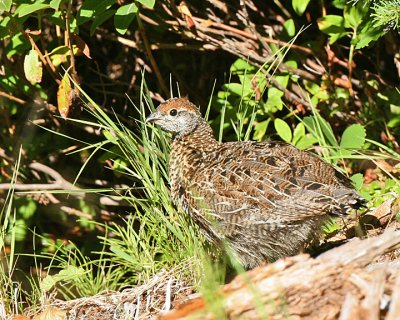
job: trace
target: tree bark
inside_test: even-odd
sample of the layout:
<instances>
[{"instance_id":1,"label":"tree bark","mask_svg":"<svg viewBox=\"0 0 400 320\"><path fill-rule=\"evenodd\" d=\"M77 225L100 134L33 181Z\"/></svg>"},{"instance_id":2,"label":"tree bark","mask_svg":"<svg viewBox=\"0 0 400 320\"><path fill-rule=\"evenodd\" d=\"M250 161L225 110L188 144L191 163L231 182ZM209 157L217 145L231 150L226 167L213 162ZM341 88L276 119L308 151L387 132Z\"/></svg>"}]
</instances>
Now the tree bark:
<instances>
[{"instance_id":1,"label":"tree bark","mask_svg":"<svg viewBox=\"0 0 400 320\"><path fill-rule=\"evenodd\" d=\"M342 320L371 319L384 319L389 320L400 319L400 265L398 260L400 243L400 231L388 231L381 235L363 240L355 239L340 247L331 250L315 258L303 255L282 259L272 264L265 265L238 276L230 283L222 287L217 293L218 306L212 306L203 296L187 301L169 313L162 314L160 318L164 320L175 319L219 319L215 312L218 307L228 319L312 319L319 320L338 319ZM390 255L382 256L390 252Z\"/></svg>"}]
</instances>

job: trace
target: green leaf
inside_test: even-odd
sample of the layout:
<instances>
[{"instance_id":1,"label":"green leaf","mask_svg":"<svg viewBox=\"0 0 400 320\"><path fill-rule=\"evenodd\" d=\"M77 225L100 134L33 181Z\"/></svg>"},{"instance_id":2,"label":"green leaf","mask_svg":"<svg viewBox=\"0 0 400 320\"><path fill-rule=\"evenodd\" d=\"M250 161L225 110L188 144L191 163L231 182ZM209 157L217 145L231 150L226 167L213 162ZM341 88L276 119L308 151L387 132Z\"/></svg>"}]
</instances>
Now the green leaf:
<instances>
[{"instance_id":1,"label":"green leaf","mask_svg":"<svg viewBox=\"0 0 400 320\"><path fill-rule=\"evenodd\" d=\"M261 141L264 137L266 133L268 126L271 120L271 118L268 118L267 120L257 123L254 128L254 132L253 139L259 141Z\"/></svg>"},{"instance_id":2,"label":"green leaf","mask_svg":"<svg viewBox=\"0 0 400 320\"><path fill-rule=\"evenodd\" d=\"M78 12L77 19L78 26L90 20L95 20L104 15L104 12L110 8L115 2L115 0L84 0L82 6ZM104 22L105 20L101 21Z\"/></svg>"},{"instance_id":3,"label":"green leaf","mask_svg":"<svg viewBox=\"0 0 400 320\"><path fill-rule=\"evenodd\" d=\"M283 108L283 102L281 98L282 98L284 93L280 90L276 88L273 87L268 89L268 98L266 104L267 111L270 112L274 113L278 110L282 110Z\"/></svg>"},{"instance_id":4,"label":"green leaf","mask_svg":"<svg viewBox=\"0 0 400 320\"><path fill-rule=\"evenodd\" d=\"M344 11L344 18L345 24L343 25L347 28L350 28L357 29L358 27L362 22L364 17L368 11L370 7L361 1L356 5L352 6L346 6L346 7Z\"/></svg>"},{"instance_id":5,"label":"green leaf","mask_svg":"<svg viewBox=\"0 0 400 320\"><path fill-rule=\"evenodd\" d=\"M363 175L360 173L358 173L351 176L351 179L356 190L360 190L361 189L363 185L364 179Z\"/></svg>"},{"instance_id":6,"label":"green leaf","mask_svg":"<svg viewBox=\"0 0 400 320\"><path fill-rule=\"evenodd\" d=\"M49 55L52 62L56 67L63 63L67 61L67 57L71 55L70 48L67 46L62 45L53 49L48 55ZM75 55L79 54L80 50L77 45L73 45L72 48L74 56Z\"/></svg>"},{"instance_id":7,"label":"green leaf","mask_svg":"<svg viewBox=\"0 0 400 320\"><path fill-rule=\"evenodd\" d=\"M125 34L129 26L132 22L138 11L138 7L133 3L132 3L120 7L116 12L115 16L114 17L114 24L116 29L118 33L123 34Z\"/></svg>"},{"instance_id":8,"label":"green leaf","mask_svg":"<svg viewBox=\"0 0 400 320\"><path fill-rule=\"evenodd\" d=\"M297 15L301 16L305 11L310 1L311 0L292 0L292 4L293 8Z\"/></svg>"},{"instance_id":9,"label":"green leaf","mask_svg":"<svg viewBox=\"0 0 400 320\"><path fill-rule=\"evenodd\" d=\"M102 24L110 18L115 14L116 10L107 10L98 15L94 20L90 28L90 34L93 35L96 29Z\"/></svg>"},{"instance_id":10,"label":"green leaf","mask_svg":"<svg viewBox=\"0 0 400 320\"><path fill-rule=\"evenodd\" d=\"M317 21L319 29L330 36L330 43L333 43L340 38L349 33L345 31L344 23L344 19L342 16L334 15L327 15L323 17L318 19Z\"/></svg>"},{"instance_id":11,"label":"green leaf","mask_svg":"<svg viewBox=\"0 0 400 320\"><path fill-rule=\"evenodd\" d=\"M400 126L400 117L398 116L393 118L388 121L387 126L390 128L395 128L399 126Z\"/></svg>"},{"instance_id":12,"label":"green leaf","mask_svg":"<svg viewBox=\"0 0 400 320\"><path fill-rule=\"evenodd\" d=\"M284 121L281 119L277 118L274 122L274 126L279 136L286 142L291 142L292 138L292 134L290 126Z\"/></svg>"},{"instance_id":13,"label":"green leaf","mask_svg":"<svg viewBox=\"0 0 400 320\"><path fill-rule=\"evenodd\" d=\"M9 12L11 8L12 2L12 0L0 0L0 11L2 11ZM4 17L1 18L4 19Z\"/></svg>"},{"instance_id":14,"label":"green leaf","mask_svg":"<svg viewBox=\"0 0 400 320\"><path fill-rule=\"evenodd\" d=\"M313 82L305 80L304 82L306 90L310 92L310 93L314 95L318 93L320 90L320 86L317 84Z\"/></svg>"},{"instance_id":15,"label":"green leaf","mask_svg":"<svg viewBox=\"0 0 400 320\"><path fill-rule=\"evenodd\" d=\"M294 36L296 32L295 24L293 19L287 19L283 25L283 27L289 37L294 37Z\"/></svg>"},{"instance_id":16,"label":"green leaf","mask_svg":"<svg viewBox=\"0 0 400 320\"><path fill-rule=\"evenodd\" d=\"M243 85L239 83L227 83L229 84L224 84L222 87L222 89L232 93L236 95L241 96L243 95Z\"/></svg>"},{"instance_id":17,"label":"green leaf","mask_svg":"<svg viewBox=\"0 0 400 320\"><path fill-rule=\"evenodd\" d=\"M40 288L45 291L50 291L54 285L61 281L70 281L80 277L86 273L87 273L82 267L78 267L71 265L70 265L66 267L67 268L61 270L58 274L51 276L52 275L47 275L40 283Z\"/></svg>"},{"instance_id":18,"label":"green leaf","mask_svg":"<svg viewBox=\"0 0 400 320\"><path fill-rule=\"evenodd\" d=\"M44 279L40 281L40 289L46 292L50 291L53 286L57 283L56 279L51 275L47 275Z\"/></svg>"},{"instance_id":19,"label":"green leaf","mask_svg":"<svg viewBox=\"0 0 400 320\"><path fill-rule=\"evenodd\" d=\"M318 142L317 138L313 135L309 133L308 133L299 140L295 145L298 148L302 150L303 150L313 145Z\"/></svg>"},{"instance_id":20,"label":"green leaf","mask_svg":"<svg viewBox=\"0 0 400 320\"><path fill-rule=\"evenodd\" d=\"M380 26L381 27L378 27L374 26L373 22L374 21L370 20L366 22L366 23L361 29L357 36L352 42L352 43L356 45L355 48L357 50L369 45L371 41L375 41L381 37L385 34L384 28Z\"/></svg>"},{"instance_id":21,"label":"green leaf","mask_svg":"<svg viewBox=\"0 0 400 320\"><path fill-rule=\"evenodd\" d=\"M354 124L346 128L346 129L343 133L340 143L340 147L346 149L358 149L364 146L366 135L366 131L364 127L362 125L358 124Z\"/></svg>"},{"instance_id":22,"label":"green leaf","mask_svg":"<svg viewBox=\"0 0 400 320\"><path fill-rule=\"evenodd\" d=\"M36 50L31 49L29 52L25 57L24 62L24 71L26 79L33 84L38 83L40 83L42 79L42 64L40 60L39 61L39 56Z\"/></svg>"},{"instance_id":23,"label":"green leaf","mask_svg":"<svg viewBox=\"0 0 400 320\"><path fill-rule=\"evenodd\" d=\"M18 204L18 210L17 208L18 213L24 220L28 220L33 216L37 209L37 206L35 201L31 199L25 198L27 199L20 199L19 203Z\"/></svg>"},{"instance_id":24,"label":"green leaf","mask_svg":"<svg viewBox=\"0 0 400 320\"><path fill-rule=\"evenodd\" d=\"M323 224L322 229L324 233L324 234L328 235L332 234L341 229L340 225L339 225L333 217L329 217L329 219Z\"/></svg>"},{"instance_id":25,"label":"green leaf","mask_svg":"<svg viewBox=\"0 0 400 320\"><path fill-rule=\"evenodd\" d=\"M58 11L59 9L59 7L61 3L62 2L66 0L51 0L50 3L50 7L55 10Z\"/></svg>"},{"instance_id":26,"label":"green leaf","mask_svg":"<svg viewBox=\"0 0 400 320\"><path fill-rule=\"evenodd\" d=\"M42 1L38 1L32 4L21 4L16 11L16 14L18 11L18 16L21 17L25 16L37 11L44 9L50 8L50 5L45 3L42 3Z\"/></svg>"},{"instance_id":27,"label":"green leaf","mask_svg":"<svg viewBox=\"0 0 400 320\"><path fill-rule=\"evenodd\" d=\"M247 97L252 95L254 91L255 87L255 83L256 79L252 74L247 74L246 76L242 75L238 75L242 88L242 94L240 94L244 97Z\"/></svg>"},{"instance_id":28,"label":"green leaf","mask_svg":"<svg viewBox=\"0 0 400 320\"><path fill-rule=\"evenodd\" d=\"M327 90L322 90L320 87L320 89L314 96L318 98L318 100L326 101L330 99L330 95Z\"/></svg>"},{"instance_id":29,"label":"green leaf","mask_svg":"<svg viewBox=\"0 0 400 320\"><path fill-rule=\"evenodd\" d=\"M345 6L348 0L333 0L332 3L332 5L338 9L344 9Z\"/></svg>"},{"instance_id":30,"label":"green leaf","mask_svg":"<svg viewBox=\"0 0 400 320\"><path fill-rule=\"evenodd\" d=\"M5 38L6 38L10 37L10 33L8 25L11 20L12 19L8 16L4 17L2 17L2 19L0 22L0 40L2 40Z\"/></svg>"},{"instance_id":31,"label":"green leaf","mask_svg":"<svg viewBox=\"0 0 400 320\"><path fill-rule=\"evenodd\" d=\"M231 65L230 70L232 73L233 74L238 74L251 73L256 70L255 69L254 66L253 66L246 60L239 58Z\"/></svg>"},{"instance_id":32,"label":"green leaf","mask_svg":"<svg viewBox=\"0 0 400 320\"><path fill-rule=\"evenodd\" d=\"M140 3L141 3L145 6L150 7L148 8L153 8L155 3L155 0L135 0Z\"/></svg>"},{"instance_id":33,"label":"green leaf","mask_svg":"<svg viewBox=\"0 0 400 320\"><path fill-rule=\"evenodd\" d=\"M275 75L275 79L282 87L286 88L288 84L289 80L289 78L290 78L288 74L286 73L287 74L279 75Z\"/></svg>"},{"instance_id":34,"label":"green leaf","mask_svg":"<svg viewBox=\"0 0 400 320\"><path fill-rule=\"evenodd\" d=\"M301 138L305 136L305 127L303 123L301 121L295 128L293 132L293 138L292 142L295 146L297 142L300 141Z\"/></svg>"}]
</instances>

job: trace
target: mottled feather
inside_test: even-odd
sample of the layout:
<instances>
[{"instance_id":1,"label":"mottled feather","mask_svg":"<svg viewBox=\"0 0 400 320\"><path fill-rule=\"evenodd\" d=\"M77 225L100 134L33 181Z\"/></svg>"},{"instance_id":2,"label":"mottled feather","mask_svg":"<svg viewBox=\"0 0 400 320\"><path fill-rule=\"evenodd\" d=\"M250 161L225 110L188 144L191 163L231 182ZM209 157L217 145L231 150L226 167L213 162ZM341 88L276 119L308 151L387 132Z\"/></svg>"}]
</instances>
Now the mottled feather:
<instances>
[{"instance_id":1,"label":"mottled feather","mask_svg":"<svg viewBox=\"0 0 400 320\"><path fill-rule=\"evenodd\" d=\"M175 203L180 204L201 228L210 240L216 243L227 242L245 267L254 267L266 261L271 261L283 256L296 254L303 245L317 236L321 225L328 215L345 213L351 208L358 208L364 200L353 190L350 180L337 171L330 165L311 153L302 151L291 145L279 142L237 142L219 143L215 139L211 128L202 117L198 109L186 99L174 98L162 104L149 116L148 121L159 125L165 130L174 133L170 157L170 169L171 194Z\"/></svg>"}]
</instances>

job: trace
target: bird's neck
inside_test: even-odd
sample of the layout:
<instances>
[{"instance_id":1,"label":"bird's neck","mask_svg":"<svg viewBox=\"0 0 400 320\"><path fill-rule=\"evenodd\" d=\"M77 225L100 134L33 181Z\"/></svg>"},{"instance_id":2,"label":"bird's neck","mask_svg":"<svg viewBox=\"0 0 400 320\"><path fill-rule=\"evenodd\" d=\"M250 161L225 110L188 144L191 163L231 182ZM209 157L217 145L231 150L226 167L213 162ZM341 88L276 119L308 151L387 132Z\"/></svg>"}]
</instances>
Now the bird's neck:
<instances>
[{"instance_id":1,"label":"bird's neck","mask_svg":"<svg viewBox=\"0 0 400 320\"><path fill-rule=\"evenodd\" d=\"M207 123L203 118L200 123L196 127L193 131L187 134L179 136L180 135L176 136L173 142L173 146L183 146L194 151L199 152L197 151L204 152L209 152L214 150L219 147L219 142L215 138L211 127Z\"/></svg>"}]
</instances>

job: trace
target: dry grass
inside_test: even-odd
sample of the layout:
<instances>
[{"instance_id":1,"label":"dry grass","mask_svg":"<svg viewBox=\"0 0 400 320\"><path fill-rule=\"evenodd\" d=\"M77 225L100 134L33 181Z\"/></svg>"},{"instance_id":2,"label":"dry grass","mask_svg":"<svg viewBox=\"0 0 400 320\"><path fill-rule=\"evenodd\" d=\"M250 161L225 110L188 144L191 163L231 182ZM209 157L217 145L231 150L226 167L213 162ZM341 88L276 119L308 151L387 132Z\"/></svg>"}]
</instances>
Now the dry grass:
<instances>
[{"instance_id":1,"label":"dry grass","mask_svg":"<svg viewBox=\"0 0 400 320\"><path fill-rule=\"evenodd\" d=\"M83 319L87 320L91 319L95 320L106 319L153 319L160 311L167 311L171 309L183 299L185 299L194 292L193 288L183 276L182 268L190 267L187 263L184 265L169 271L162 270L144 284L139 286L126 288L118 292L106 292L90 297L85 297L68 301L64 301L53 297L48 297L40 309L26 311L27 318L44 319L47 315L47 319L59 319L76 320Z\"/></svg>"}]
</instances>

